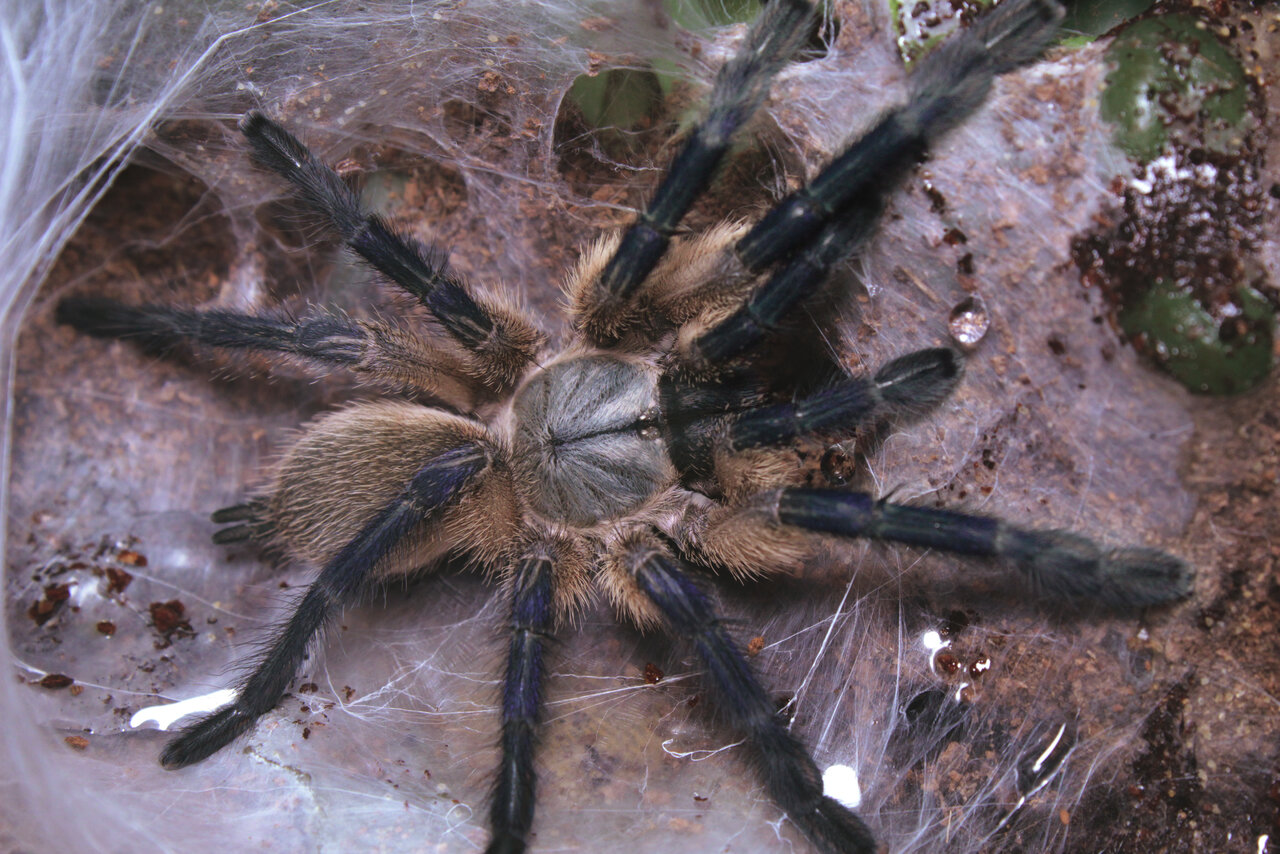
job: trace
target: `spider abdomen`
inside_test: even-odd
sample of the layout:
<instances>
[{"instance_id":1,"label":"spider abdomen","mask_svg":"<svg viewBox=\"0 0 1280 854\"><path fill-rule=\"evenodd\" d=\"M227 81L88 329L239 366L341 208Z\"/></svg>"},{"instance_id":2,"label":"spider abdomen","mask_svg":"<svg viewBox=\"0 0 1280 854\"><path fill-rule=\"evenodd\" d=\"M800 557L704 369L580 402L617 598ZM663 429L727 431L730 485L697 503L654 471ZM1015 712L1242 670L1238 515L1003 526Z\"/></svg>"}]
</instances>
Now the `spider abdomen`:
<instances>
[{"instance_id":1,"label":"spider abdomen","mask_svg":"<svg viewBox=\"0 0 1280 854\"><path fill-rule=\"evenodd\" d=\"M295 559L319 566L327 565L385 507L402 493L406 482L429 460L466 444L484 448L491 462L435 519L409 533L376 568L375 574L386 575L407 572L430 566L451 550L469 554L485 565L498 559L518 529L519 511L510 474L503 461L499 444L482 423L402 401L361 402L323 415L311 422L277 463L262 499L264 528L277 547Z\"/></svg>"},{"instance_id":2,"label":"spider abdomen","mask_svg":"<svg viewBox=\"0 0 1280 854\"><path fill-rule=\"evenodd\" d=\"M527 499L533 510L549 520L582 527L617 518L635 510L674 480L675 474L657 423L658 413L656 372L647 366L605 355L582 355L555 362L533 376L518 392L513 403L513 462L527 474L522 480L532 486Z\"/></svg>"}]
</instances>

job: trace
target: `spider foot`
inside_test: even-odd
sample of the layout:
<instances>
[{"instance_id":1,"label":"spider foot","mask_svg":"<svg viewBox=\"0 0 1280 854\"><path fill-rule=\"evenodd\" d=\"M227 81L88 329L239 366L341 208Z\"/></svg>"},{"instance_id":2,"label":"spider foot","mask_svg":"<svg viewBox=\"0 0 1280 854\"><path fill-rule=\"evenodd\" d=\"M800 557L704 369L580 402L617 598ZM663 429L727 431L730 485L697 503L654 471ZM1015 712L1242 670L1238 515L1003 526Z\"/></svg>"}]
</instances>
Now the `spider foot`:
<instances>
[{"instance_id":1,"label":"spider foot","mask_svg":"<svg viewBox=\"0 0 1280 854\"><path fill-rule=\"evenodd\" d=\"M963 355L951 348L943 347L919 350L893 360L884 366L875 374L874 379L885 404L896 413L904 416L924 413L934 409L949 397L963 375L964 364Z\"/></svg>"},{"instance_id":2,"label":"spider foot","mask_svg":"<svg viewBox=\"0 0 1280 854\"><path fill-rule=\"evenodd\" d=\"M229 526L215 532L212 536L213 543L221 545L241 542L256 538L260 535L264 508L261 502L252 501L219 509L211 514L211 520L216 524Z\"/></svg>"},{"instance_id":3,"label":"spider foot","mask_svg":"<svg viewBox=\"0 0 1280 854\"><path fill-rule=\"evenodd\" d=\"M810 813L791 817L820 851L845 854L871 854L877 850L875 841L867 827L856 814L832 798L824 796Z\"/></svg>"},{"instance_id":4,"label":"spider foot","mask_svg":"<svg viewBox=\"0 0 1280 854\"><path fill-rule=\"evenodd\" d=\"M108 298L96 297L68 297L59 301L54 312L57 324L70 326L80 333L103 339L129 339L148 347L166 349L180 336L178 319L191 312L160 306L130 306Z\"/></svg>"},{"instance_id":5,"label":"spider foot","mask_svg":"<svg viewBox=\"0 0 1280 854\"><path fill-rule=\"evenodd\" d=\"M1132 610L1168 603L1184 597L1191 592L1194 579L1194 568L1185 561L1160 550L1148 548L1127 548L1104 550L1088 538L1065 531L1037 531L1016 529L1006 525L1002 533L1001 551L1014 561L1026 575L1034 588L1048 598L1068 597L1081 601L1094 600L1107 607L1123 610Z\"/></svg>"},{"instance_id":6,"label":"spider foot","mask_svg":"<svg viewBox=\"0 0 1280 854\"><path fill-rule=\"evenodd\" d=\"M759 721L755 729L756 760L770 793L797 826L821 852L833 854L873 854L876 850L875 840L867 825L850 809L823 793L823 782L820 770L801 742L784 727L775 714Z\"/></svg>"},{"instance_id":7,"label":"spider foot","mask_svg":"<svg viewBox=\"0 0 1280 854\"><path fill-rule=\"evenodd\" d=\"M167 744L161 755L160 762L166 769L175 770L200 762L217 752L252 727L258 717L243 710L237 705L232 705L207 716L187 727L174 739Z\"/></svg>"}]
</instances>

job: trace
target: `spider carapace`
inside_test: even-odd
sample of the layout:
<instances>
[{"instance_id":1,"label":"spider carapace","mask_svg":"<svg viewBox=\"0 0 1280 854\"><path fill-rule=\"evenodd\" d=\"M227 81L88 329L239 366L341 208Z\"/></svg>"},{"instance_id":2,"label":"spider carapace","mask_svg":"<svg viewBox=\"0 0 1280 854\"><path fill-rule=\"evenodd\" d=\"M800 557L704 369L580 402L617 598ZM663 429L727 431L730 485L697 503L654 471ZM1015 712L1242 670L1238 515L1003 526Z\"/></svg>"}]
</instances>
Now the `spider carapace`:
<instances>
[{"instance_id":1,"label":"spider carapace","mask_svg":"<svg viewBox=\"0 0 1280 854\"><path fill-rule=\"evenodd\" d=\"M663 627L692 643L727 724L742 733L768 793L820 851L875 852L873 833L853 811L828 795L809 751L792 733L703 590L713 573L749 580L796 570L823 537L862 537L1003 560L1037 592L1129 610L1171 601L1190 590L1191 568L1179 558L1148 548L1107 549L1076 533L1022 529L993 518L879 500L866 493L803 484L797 442L841 443L868 428L935 408L962 378L962 354L946 346L894 358L870 376L852 376L832 358L776 371L814 330L806 304L822 291L829 270L865 243L889 194L942 134L979 107L995 76L1035 59L1056 30L1063 10L1050 0L1006 0L918 61L909 79L909 97L838 154L813 181L753 222L727 222L695 235L676 235L679 222L709 181L736 133L767 97L771 80L811 38L817 15L805 0L771 0L714 82L707 109L634 226L587 249L566 282L574 333L556 349L513 304L453 275L440 255L362 209L355 192L290 133L259 111L240 124L257 162L276 174L365 261L421 303L432 320L428 329L394 319L357 320L316 307L299 317L67 298L58 305L59 319L87 333L165 347L181 342L269 353L322 370L339 368L401 396L354 404L311 421L246 503L214 513L218 541L255 540L320 569L231 702L187 727L163 751L162 762L175 768L201 761L245 732L278 703L327 621L382 580L460 556L491 571L510 603L509 648L500 709L502 754L489 817L492 852L523 851L534 823L535 753L547 641L594 589L611 599L622 618L642 628Z\"/></svg>"}]
</instances>

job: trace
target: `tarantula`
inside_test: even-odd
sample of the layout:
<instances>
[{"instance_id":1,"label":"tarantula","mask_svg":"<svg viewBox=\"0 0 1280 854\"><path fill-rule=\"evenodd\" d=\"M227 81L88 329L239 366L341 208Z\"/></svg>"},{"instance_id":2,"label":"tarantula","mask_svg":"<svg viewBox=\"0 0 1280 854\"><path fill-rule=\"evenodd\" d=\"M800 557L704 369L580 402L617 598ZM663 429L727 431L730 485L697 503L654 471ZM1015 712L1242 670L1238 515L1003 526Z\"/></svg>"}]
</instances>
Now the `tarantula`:
<instances>
[{"instance_id":1,"label":"tarantula","mask_svg":"<svg viewBox=\"0 0 1280 854\"><path fill-rule=\"evenodd\" d=\"M1035 59L1055 31L1063 11L1053 0L1007 0L921 60L911 75L911 97L833 159L815 180L752 223L725 223L693 237L676 232L680 220L709 182L737 130L766 99L772 78L810 37L816 14L805 0L769 0L737 54L718 72L706 117L691 133L647 207L630 228L587 249L566 282L575 334L556 350L514 306L452 275L442 256L363 210L353 190L288 131L258 111L240 123L256 161L289 182L303 204L325 219L358 255L421 303L439 328L427 334L390 320L355 320L317 308L298 318L68 297L58 305L58 319L86 333L164 347L186 340L213 347L262 351L321 368L342 367L383 388L412 391L417 398L357 403L315 419L275 465L266 487L245 503L215 512L216 542L254 540L321 569L228 705L187 726L163 751L161 763L175 769L203 760L242 734L277 704L333 613L385 580L460 556L493 572L511 605L509 650L501 704L501 760L490 810L491 852L524 851L534 818L534 757L547 641L595 587L636 627L662 626L692 641L728 722L744 733L768 793L822 852L875 852L873 834L855 813L825 793L817 764L784 722L698 580L708 571L748 580L796 570L823 537L864 537L1005 560L1038 592L1133 610L1186 595L1193 571L1179 558L1148 548L1105 549L1076 533L1022 529L996 519L880 500L866 493L805 485L800 442L834 443L939 405L962 378L962 355L949 347L921 350L891 360L870 377L849 375L835 360L786 360L814 331L810 305L833 267L866 241L888 196L940 135L979 107L996 75Z\"/></svg>"}]
</instances>

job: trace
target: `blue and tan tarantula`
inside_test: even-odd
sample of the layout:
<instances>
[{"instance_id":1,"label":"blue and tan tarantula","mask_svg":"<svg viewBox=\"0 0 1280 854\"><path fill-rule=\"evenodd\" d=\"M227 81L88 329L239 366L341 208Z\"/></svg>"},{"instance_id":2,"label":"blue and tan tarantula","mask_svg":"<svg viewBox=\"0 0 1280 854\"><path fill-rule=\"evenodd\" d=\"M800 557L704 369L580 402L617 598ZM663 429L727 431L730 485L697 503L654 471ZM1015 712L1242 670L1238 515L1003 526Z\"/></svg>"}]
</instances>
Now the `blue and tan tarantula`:
<instances>
[{"instance_id":1,"label":"blue and tan tarantula","mask_svg":"<svg viewBox=\"0 0 1280 854\"><path fill-rule=\"evenodd\" d=\"M460 556L490 570L510 602L509 651L501 704L501 760L492 801L490 852L522 852L534 823L535 757L547 641L594 588L607 596L623 619L643 628L661 626L692 642L727 723L744 735L770 796L821 851L872 853L875 835L853 811L824 793L821 775L805 746L792 734L703 589L710 574L748 580L796 570L824 537L862 537L1003 560L1037 593L1131 610L1174 600L1190 590L1191 568L1180 559L1149 548L1106 549L1075 533L1020 529L997 519L880 500L867 493L807 485L798 442L832 443L938 406L961 380L963 356L950 348L923 349L892 360L872 376L850 376L832 359L796 357L815 336L812 301L822 298L828 271L865 244L889 195L942 135L981 105L995 76L1035 59L1056 31L1063 10L1052 0L1007 0L920 60L910 78L910 97L837 155L816 178L752 223L728 222L692 236L677 233L681 218L707 186L738 131L767 98L772 78L805 45L817 23L806 0L770 0L737 53L718 73L705 117L692 131L652 199L631 227L588 248L567 281L574 336L555 350L519 310L452 275L442 257L363 209L351 188L283 127L256 111L240 124L257 162L288 181L303 204L324 219L358 255L422 304L439 327L428 333L389 321L358 321L317 308L298 319L68 297L58 305L58 319L88 334L165 347L178 342L270 353L325 369L340 366L389 391L413 390L416 398L357 403L312 421L273 468L267 487L243 504L215 512L218 542L257 541L320 570L230 703L184 729L163 751L162 764L175 769L201 761L247 731L279 702L327 622L377 584Z\"/></svg>"}]
</instances>

